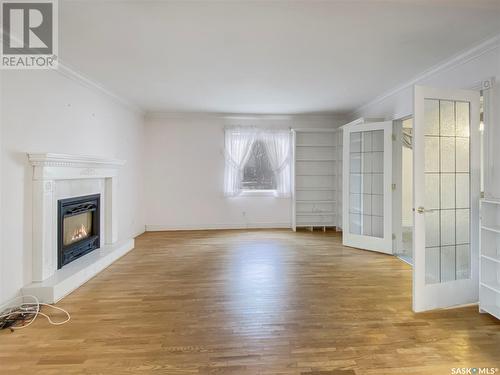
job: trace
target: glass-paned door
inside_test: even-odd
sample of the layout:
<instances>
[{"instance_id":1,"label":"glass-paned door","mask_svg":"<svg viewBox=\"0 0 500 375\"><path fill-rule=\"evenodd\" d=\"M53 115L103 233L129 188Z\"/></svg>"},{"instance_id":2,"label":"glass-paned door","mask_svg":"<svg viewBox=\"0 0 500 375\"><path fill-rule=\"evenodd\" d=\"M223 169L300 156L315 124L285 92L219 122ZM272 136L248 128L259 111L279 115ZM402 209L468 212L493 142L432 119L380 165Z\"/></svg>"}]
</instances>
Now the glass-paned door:
<instances>
[{"instance_id":1,"label":"glass-paned door","mask_svg":"<svg viewBox=\"0 0 500 375\"><path fill-rule=\"evenodd\" d=\"M456 90L447 90L416 86L414 100L414 203L415 211L414 224L414 280L413 305L415 312L476 302L478 298L478 275L477 264L478 242L479 168L479 92Z\"/></svg>"},{"instance_id":2,"label":"glass-paned door","mask_svg":"<svg viewBox=\"0 0 500 375\"><path fill-rule=\"evenodd\" d=\"M388 253L392 253L391 225L392 210L391 201L392 143L391 145L392 122L379 122L377 123L357 124L346 126L343 130L344 137L343 162L343 200L346 206L343 212L343 245Z\"/></svg>"}]
</instances>

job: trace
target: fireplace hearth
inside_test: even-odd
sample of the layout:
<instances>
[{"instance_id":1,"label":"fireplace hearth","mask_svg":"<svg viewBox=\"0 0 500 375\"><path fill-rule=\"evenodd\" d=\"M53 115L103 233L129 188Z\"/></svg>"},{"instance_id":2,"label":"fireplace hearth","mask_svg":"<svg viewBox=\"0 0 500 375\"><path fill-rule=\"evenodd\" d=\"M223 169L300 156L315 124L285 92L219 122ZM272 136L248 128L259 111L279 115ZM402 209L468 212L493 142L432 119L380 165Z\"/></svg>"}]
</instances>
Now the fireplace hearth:
<instances>
[{"instance_id":1,"label":"fireplace hearth","mask_svg":"<svg viewBox=\"0 0 500 375\"><path fill-rule=\"evenodd\" d=\"M58 269L86 254L100 247L100 194L58 200Z\"/></svg>"}]
</instances>

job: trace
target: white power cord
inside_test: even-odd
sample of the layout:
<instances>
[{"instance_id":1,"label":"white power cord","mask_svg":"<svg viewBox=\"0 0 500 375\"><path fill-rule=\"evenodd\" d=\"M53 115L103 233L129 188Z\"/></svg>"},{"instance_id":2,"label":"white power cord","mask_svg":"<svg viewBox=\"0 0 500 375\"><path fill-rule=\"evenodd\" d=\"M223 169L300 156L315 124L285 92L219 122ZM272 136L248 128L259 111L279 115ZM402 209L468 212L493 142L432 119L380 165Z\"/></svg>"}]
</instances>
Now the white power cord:
<instances>
[{"instance_id":1,"label":"white power cord","mask_svg":"<svg viewBox=\"0 0 500 375\"><path fill-rule=\"evenodd\" d=\"M0 319L16 314L30 314L34 316L25 324L21 326L10 326L9 328L14 330L18 329L22 329L27 327L33 323L39 315L44 316L48 321L52 325L61 325L67 323L71 318L69 313L65 310L59 307L54 306L49 304L40 303L37 297L32 295L28 295L24 296L20 296L13 299L5 304L6 305L14 306L4 311L0 310ZM45 306L62 312L66 314L67 318L65 320L58 322L53 321L50 316L46 314L41 312L41 306ZM29 298L33 299L33 302L24 302L24 298ZM20 304L15 304L16 300L20 300Z\"/></svg>"}]
</instances>

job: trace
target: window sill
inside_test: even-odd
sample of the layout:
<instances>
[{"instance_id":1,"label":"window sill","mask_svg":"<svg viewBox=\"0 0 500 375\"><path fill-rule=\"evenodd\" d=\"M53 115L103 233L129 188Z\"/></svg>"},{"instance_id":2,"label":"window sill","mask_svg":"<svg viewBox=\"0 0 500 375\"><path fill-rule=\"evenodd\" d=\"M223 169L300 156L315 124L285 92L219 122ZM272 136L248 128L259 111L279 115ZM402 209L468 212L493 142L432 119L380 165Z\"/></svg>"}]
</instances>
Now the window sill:
<instances>
[{"instance_id":1,"label":"window sill","mask_svg":"<svg viewBox=\"0 0 500 375\"><path fill-rule=\"evenodd\" d=\"M252 196L261 197L276 197L277 192L275 191L277 190L252 190L248 189L250 190L242 190L241 195L239 196L250 197L254 197Z\"/></svg>"}]
</instances>

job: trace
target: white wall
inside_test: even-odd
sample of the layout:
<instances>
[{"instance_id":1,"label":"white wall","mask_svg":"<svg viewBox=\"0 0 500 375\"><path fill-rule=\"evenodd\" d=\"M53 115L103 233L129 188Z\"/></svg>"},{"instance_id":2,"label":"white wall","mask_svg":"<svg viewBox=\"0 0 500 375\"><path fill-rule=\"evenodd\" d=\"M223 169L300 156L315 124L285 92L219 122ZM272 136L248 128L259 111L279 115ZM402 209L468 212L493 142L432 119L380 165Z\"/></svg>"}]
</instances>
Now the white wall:
<instances>
[{"instance_id":1,"label":"white wall","mask_svg":"<svg viewBox=\"0 0 500 375\"><path fill-rule=\"evenodd\" d=\"M287 116L270 116L239 117L208 115L151 115L146 121L146 151L145 186L146 230L181 229L239 228L252 227L291 227L291 200L272 197L248 197L224 198L223 193L224 165L224 127L232 125L245 125L279 127L334 127L342 125L344 121L336 117L315 115Z\"/></svg>"},{"instance_id":2,"label":"white wall","mask_svg":"<svg viewBox=\"0 0 500 375\"><path fill-rule=\"evenodd\" d=\"M391 93L385 94L357 110L352 118L362 117L371 118L384 118L387 120L400 119L412 115L413 111L413 83L423 85L447 88L452 88L467 89L476 87L482 81L495 77L498 82L500 79L500 36L485 45L475 48L451 59L440 66L435 67L428 72L424 72L421 77L418 77L413 81L403 85Z\"/></svg>"},{"instance_id":3,"label":"white wall","mask_svg":"<svg viewBox=\"0 0 500 375\"><path fill-rule=\"evenodd\" d=\"M447 88L468 89L479 89L481 82L492 78L497 82L493 89L488 90L489 122L485 129L485 140L487 140L485 150L485 196L500 198L500 165L495 154L495 145L500 144L500 35L466 51L450 59L439 66L434 67L413 80L371 102L357 110L351 117L382 118L389 120L399 119L413 115L413 84L423 85Z\"/></svg>"},{"instance_id":4,"label":"white wall","mask_svg":"<svg viewBox=\"0 0 500 375\"><path fill-rule=\"evenodd\" d=\"M2 103L1 183L1 216L2 224L0 259L0 303L9 299L19 292L21 287L31 282L31 267L32 171L27 160L26 152L49 152L94 155L128 160L119 175L119 239L131 238L144 230L144 216L140 200L143 191L142 182L144 127L142 114L125 106L109 96L56 72L55 71L2 71L1 99Z\"/></svg>"},{"instance_id":5,"label":"white wall","mask_svg":"<svg viewBox=\"0 0 500 375\"><path fill-rule=\"evenodd\" d=\"M413 84L455 89L474 89L479 90L482 82L492 79L500 82L500 36L488 41L446 61L440 66L435 67L409 82L385 94L359 109L351 117L382 118L389 120L394 120L413 115ZM500 87L498 83L494 89L488 90L491 98L490 102L491 120L485 129L485 140L489 139L491 146L500 144ZM485 192L486 196L500 197L500 165L497 157L492 150L491 155L487 152L487 159L485 159L486 170L492 177L485 185ZM476 227L479 222L479 215L472 216L471 224ZM471 248L473 258L477 253L478 245L473 243Z\"/></svg>"}]
</instances>

